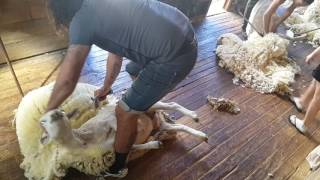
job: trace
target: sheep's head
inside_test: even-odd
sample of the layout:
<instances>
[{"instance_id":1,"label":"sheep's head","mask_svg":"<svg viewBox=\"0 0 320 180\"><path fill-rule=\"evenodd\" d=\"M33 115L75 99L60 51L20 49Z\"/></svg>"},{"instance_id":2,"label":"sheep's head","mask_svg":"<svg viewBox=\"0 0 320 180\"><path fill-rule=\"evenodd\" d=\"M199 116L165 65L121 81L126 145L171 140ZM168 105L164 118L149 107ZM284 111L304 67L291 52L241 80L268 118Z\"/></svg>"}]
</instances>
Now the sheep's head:
<instances>
[{"instance_id":1,"label":"sheep's head","mask_svg":"<svg viewBox=\"0 0 320 180\"><path fill-rule=\"evenodd\" d=\"M63 111L56 109L49 111L41 117L40 121L40 125L43 129L43 133L41 137L40 141L42 144L46 144L52 140L61 140L61 138L66 137L71 131L71 127L69 122L69 118L75 114L74 111L69 114L65 114Z\"/></svg>"}]
</instances>

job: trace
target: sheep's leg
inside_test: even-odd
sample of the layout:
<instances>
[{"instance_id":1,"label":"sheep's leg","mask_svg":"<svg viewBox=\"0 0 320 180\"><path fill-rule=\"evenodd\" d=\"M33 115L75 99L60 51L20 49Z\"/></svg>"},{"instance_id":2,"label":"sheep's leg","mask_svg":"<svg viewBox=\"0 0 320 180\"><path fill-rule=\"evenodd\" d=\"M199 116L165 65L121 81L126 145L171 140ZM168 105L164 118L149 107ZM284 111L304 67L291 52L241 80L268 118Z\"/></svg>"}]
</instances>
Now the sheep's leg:
<instances>
[{"instance_id":1,"label":"sheep's leg","mask_svg":"<svg viewBox=\"0 0 320 180\"><path fill-rule=\"evenodd\" d=\"M161 110L174 110L180 112L185 115L191 117L194 121L198 122L199 119L197 113L194 111L189 110L182 106L177 103L174 102L166 103L160 101L156 103L148 110L152 111Z\"/></svg>"},{"instance_id":2,"label":"sheep's leg","mask_svg":"<svg viewBox=\"0 0 320 180\"><path fill-rule=\"evenodd\" d=\"M201 131L199 131L185 125L179 124L174 124L168 123L163 121L160 128L160 131L164 131L183 132L187 133L200 138L201 139L206 142L208 141L208 136L204 133Z\"/></svg>"},{"instance_id":3,"label":"sheep's leg","mask_svg":"<svg viewBox=\"0 0 320 180\"><path fill-rule=\"evenodd\" d=\"M133 146L139 149L133 149L131 150L129 155L128 160L131 161L140 157L141 157L148 152L149 152L150 149L140 149L144 146L147 146L144 144L136 144L134 145ZM157 147L160 148L162 147L162 143L158 141L155 141L155 138L152 136L150 136L147 141L148 142L152 142L152 143L148 145L153 146L155 147L151 149L156 149ZM146 144L148 144L147 142ZM151 145L152 144L154 145Z\"/></svg>"},{"instance_id":4,"label":"sheep's leg","mask_svg":"<svg viewBox=\"0 0 320 180\"><path fill-rule=\"evenodd\" d=\"M149 142L142 144L135 144L132 146L132 150L139 150L154 149L158 149L162 147L164 145L159 141L149 141Z\"/></svg>"}]
</instances>

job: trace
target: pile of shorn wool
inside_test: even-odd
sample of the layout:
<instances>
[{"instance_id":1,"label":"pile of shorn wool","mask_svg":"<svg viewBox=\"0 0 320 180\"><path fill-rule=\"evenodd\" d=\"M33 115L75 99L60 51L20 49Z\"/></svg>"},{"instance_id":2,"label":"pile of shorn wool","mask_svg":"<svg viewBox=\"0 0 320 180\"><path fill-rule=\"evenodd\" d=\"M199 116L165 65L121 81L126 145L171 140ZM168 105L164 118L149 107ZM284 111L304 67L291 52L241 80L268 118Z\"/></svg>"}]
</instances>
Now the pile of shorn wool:
<instances>
[{"instance_id":1,"label":"pile of shorn wool","mask_svg":"<svg viewBox=\"0 0 320 180\"><path fill-rule=\"evenodd\" d=\"M300 33L320 27L320 0L315 0L312 4L308 6L306 10L302 13L298 10L294 11L290 17L285 21L286 26L290 27L292 31L296 33ZM320 30L318 30L307 33L307 38L308 42L314 46L319 46L320 44Z\"/></svg>"},{"instance_id":2,"label":"pile of shorn wool","mask_svg":"<svg viewBox=\"0 0 320 180\"><path fill-rule=\"evenodd\" d=\"M219 59L219 66L225 68L234 74L235 78L240 79L246 87L250 87L261 93L276 93L282 95L287 94L291 94L290 84L294 82L295 75L300 71L300 67L293 61L287 57L287 47L289 42L275 34L270 33L263 37L251 35L248 41L242 41L238 36L229 33L221 36L219 40L219 44L217 48L216 53Z\"/></svg>"}]
</instances>

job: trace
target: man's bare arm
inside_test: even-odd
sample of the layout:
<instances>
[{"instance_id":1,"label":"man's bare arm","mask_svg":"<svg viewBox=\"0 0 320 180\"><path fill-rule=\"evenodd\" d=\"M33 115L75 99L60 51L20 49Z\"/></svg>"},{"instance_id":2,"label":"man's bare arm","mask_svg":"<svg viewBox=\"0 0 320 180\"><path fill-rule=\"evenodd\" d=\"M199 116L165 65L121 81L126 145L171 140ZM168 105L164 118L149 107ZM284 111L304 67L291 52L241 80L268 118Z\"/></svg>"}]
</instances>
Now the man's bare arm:
<instances>
[{"instance_id":1,"label":"man's bare arm","mask_svg":"<svg viewBox=\"0 0 320 180\"><path fill-rule=\"evenodd\" d=\"M119 74L119 73L121 69L123 59L122 57L115 54L109 53L108 59L107 62L107 74L104 83L104 87L109 87L110 89L112 85L116 79Z\"/></svg>"},{"instance_id":2,"label":"man's bare arm","mask_svg":"<svg viewBox=\"0 0 320 180\"><path fill-rule=\"evenodd\" d=\"M73 91L76 85L80 75L83 66L87 56L90 50L90 46L80 45L71 45L68 49L68 50L61 67L57 78L55 83L54 88L52 93L48 104L47 111L54 109L59 107L63 102Z\"/></svg>"},{"instance_id":3,"label":"man's bare arm","mask_svg":"<svg viewBox=\"0 0 320 180\"><path fill-rule=\"evenodd\" d=\"M275 21L273 27L268 28L270 29L270 32L276 32L277 29L279 25L283 22L291 15L294 10L295 10L296 6L293 2L292 5L287 9L286 10L284 14L278 18L276 22Z\"/></svg>"},{"instance_id":4,"label":"man's bare arm","mask_svg":"<svg viewBox=\"0 0 320 180\"><path fill-rule=\"evenodd\" d=\"M110 92L112 84L113 84L117 77L121 69L123 59L122 57L115 54L109 53L109 55L107 61L106 70L107 68L107 73L105 78L103 87L95 91L95 95L97 98L98 96L100 100L104 99L109 92Z\"/></svg>"},{"instance_id":5,"label":"man's bare arm","mask_svg":"<svg viewBox=\"0 0 320 180\"><path fill-rule=\"evenodd\" d=\"M306 57L305 62L309 64L315 61L317 61L314 63L319 63L320 61L320 47L319 47L316 49Z\"/></svg>"}]
</instances>

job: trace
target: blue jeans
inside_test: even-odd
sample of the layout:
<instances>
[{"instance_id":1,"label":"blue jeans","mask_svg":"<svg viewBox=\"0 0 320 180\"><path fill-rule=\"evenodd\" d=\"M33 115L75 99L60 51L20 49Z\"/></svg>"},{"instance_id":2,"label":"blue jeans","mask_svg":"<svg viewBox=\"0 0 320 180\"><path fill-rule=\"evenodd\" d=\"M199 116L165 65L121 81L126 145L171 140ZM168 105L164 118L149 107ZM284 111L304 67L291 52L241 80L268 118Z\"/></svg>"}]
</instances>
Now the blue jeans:
<instances>
[{"instance_id":1,"label":"blue jeans","mask_svg":"<svg viewBox=\"0 0 320 180\"><path fill-rule=\"evenodd\" d=\"M186 41L182 47L177 54L175 58L164 62L162 57L161 60L153 60L148 63L144 67L134 62L130 62L126 67L126 71L132 76L137 77L137 79L133 82L132 86L125 94L119 104L120 105L129 107L130 111L137 112L142 112L148 110L151 106L157 102L173 89L173 88L187 76L192 69L195 64L197 56L197 42L195 38L191 41Z\"/></svg>"}]
</instances>

